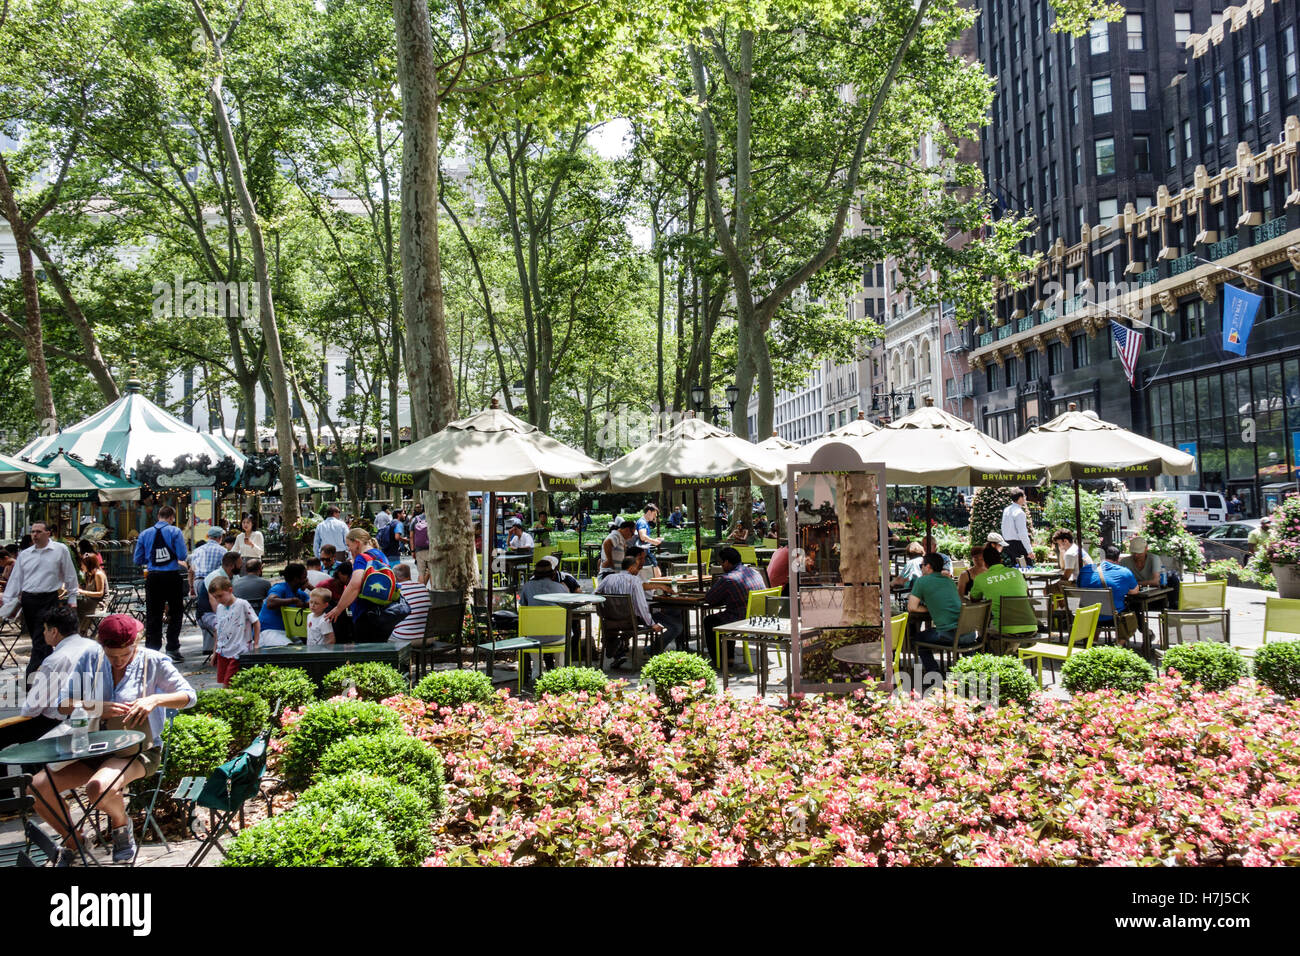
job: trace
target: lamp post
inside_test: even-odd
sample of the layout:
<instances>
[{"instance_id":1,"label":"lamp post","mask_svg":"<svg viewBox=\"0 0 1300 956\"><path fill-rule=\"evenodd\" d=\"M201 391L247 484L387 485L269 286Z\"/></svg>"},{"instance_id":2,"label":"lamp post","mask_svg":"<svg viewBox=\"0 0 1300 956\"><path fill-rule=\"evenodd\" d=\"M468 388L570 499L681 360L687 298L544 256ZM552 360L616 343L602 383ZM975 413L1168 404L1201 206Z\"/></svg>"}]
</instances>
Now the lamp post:
<instances>
[{"instance_id":1,"label":"lamp post","mask_svg":"<svg viewBox=\"0 0 1300 956\"><path fill-rule=\"evenodd\" d=\"M872 411L877 414L881 412L881 399L884 399L884 412L886 416L892 414L893 419L901 416L902 408L902 399L906 394L907 400L907 410L911 412L916 410L915 393L909 389L902 392L897 391L891 386L888 392L878 391L873 392L872 403Z\"/></svg>"},{"instance_id":2,"label":"lamp post","mask_svg":"<svg viewBox=\"0 0 1300 956\"><path fill-rule=\"evenodd\" d=\"M691 387L690 393L691 397L691 401L697 416L704 404L706 399L706 389L701 385L696 385Z\"/></svg>"}]
</instances>

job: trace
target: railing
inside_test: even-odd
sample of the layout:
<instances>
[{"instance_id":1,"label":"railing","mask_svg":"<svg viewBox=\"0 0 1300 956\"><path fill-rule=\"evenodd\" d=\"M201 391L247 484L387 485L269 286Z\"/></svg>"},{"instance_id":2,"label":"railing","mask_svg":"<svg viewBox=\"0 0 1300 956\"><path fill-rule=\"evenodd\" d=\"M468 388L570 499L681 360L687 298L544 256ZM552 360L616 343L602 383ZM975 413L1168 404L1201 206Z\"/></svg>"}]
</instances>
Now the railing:
<instances>
[{"instance_id":1,"label":"railing","mask_svg":"<svg viewBox=\"0 0 1300 956\"><path fill-rule=\"evenodd\" d=\"M1190 270L1196 266L1197 262L1197 257L1194 253L1182 256L1172 261L1170 269L1171 276L1177 276Z\"/></svg>"},{"instance_id":2,"label":"railing","mask_svg":"<svg viewBox=\"0 0 1300 956\"><path fill-rule=\"evenodd\" d=\"M1028 331L1036 324L1038 317L1038 313L1031 313L1018 320L1017 331L1022 332Z\"/></svg>"},{"instance_id":3,"label":"railing","mask_svg":"<svg viewBox=\"0 0 1300 956\"><path fill-rule=\"evenodd\" d=\"M1046 324L1053 321L1057 318L1057 312L1055 308L1047 307L1040 312L1040 324Z\"/></svg>"},{"instance_id":4,"label":"railing","mask_svg":"<svg viewBox=\"0 0 1300 956\"><path fill-rule=\"evenodd\" d=\"M987 332L981 334L979 337L979 346L984 347L993 344L994 340L994 332Z\"/></svg>"},{"instance_id":5,"label":"railing","mask_svg":"<svg viewBox=\"0 0 1300 956\"><path fill-rule=\"evenodd\" d=\"M1016 330L1015 326L1009 323L1002 326L997 329L997 338L1000 340L1010 337Z\"/></svg>"},{"instance_id":6,"label":"railing","mask_svg":"<svg viewBox=\"0 0 1300 956\"><path fill-rule=\"evenodd\" d=\"M1139 288L1153 284L1159 280L1159 269L1157 265L1138 274L1137 279L1137 284Z\"/></svg>"},{"instance_id":7,"label":"railing","mask_svg":"<svg viewBox=\"0 0 1300 956\"><path fill-rule=\"evenodd\" d=\"M1234 235L1210 244L1208 248L1210 259L1217 260L1233 254L1237 252L1239 248L1239 238Z\"/></svg>"},{"instance_id":8,"label":"railing","mask_svg":"<svg viewBox=\"0 0 1300 956\"><path fill-rule=\"evenodd\" d=\"M1080 294L1064 302L1061 311L1061 315L1069 315L1081 308L1086 303L1086 297Z\"/></svg>"},{"instance_id":9,"label":"railing","mask_svg":"<svg viewBox=\"0 0 1300 956\"><path fill-rule=\"evenodd\" d=\"M1286 217L1284 216L1269 221L1253 228L1253 243L1258 244L1282 236L1287 231L1286 224Z\"/></svg>"}]
</instances>

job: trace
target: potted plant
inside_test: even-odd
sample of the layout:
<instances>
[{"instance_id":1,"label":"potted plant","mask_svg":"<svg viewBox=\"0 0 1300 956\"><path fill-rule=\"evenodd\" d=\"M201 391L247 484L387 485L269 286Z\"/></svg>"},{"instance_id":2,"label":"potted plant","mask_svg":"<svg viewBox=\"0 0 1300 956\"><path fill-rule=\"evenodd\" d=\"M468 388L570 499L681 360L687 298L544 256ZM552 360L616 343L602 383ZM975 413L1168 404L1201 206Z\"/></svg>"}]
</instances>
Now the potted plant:
<instances>
[{"instance_id":1,"label":"potted plant","mask_svg":"<svg viewBox=\"0 0 1300 956\"><path fill-rule=\"evenodd\" d=\"M1147 540L1149 551L1160 558L1163 567L1170 568L1180 574L1198 570L1204 565L1204 555L1200 543L1185 528L1181 511L1177 503L1171 499L1155 499L1149 503L1143 514L1141 533Z\"/></svg>"},{"instance_id":2,"label":"potted plant","mask_svg":"<svg viewBox=\"0 0 1300 956\"><path fill-rule=\"evenodd\" d=\"M1254 555L1248 565L1262 585L1267 589L1270 583L1267 576L1271 574L1274 585L1282 598L1300 598L1300 497L1290 496L1270 516L1263 519Z\"/></svg>"}]
</instances>

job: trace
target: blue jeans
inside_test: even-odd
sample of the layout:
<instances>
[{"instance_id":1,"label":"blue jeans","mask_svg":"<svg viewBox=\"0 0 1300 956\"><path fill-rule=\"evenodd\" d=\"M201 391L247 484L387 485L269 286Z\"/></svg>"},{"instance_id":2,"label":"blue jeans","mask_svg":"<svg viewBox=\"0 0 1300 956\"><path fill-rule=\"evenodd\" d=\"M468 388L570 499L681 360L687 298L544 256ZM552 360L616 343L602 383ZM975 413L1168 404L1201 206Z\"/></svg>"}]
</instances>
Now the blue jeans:
<instances>
[{"instance_id":1,"label":"blue jeans","mask_svg":"<svg viewBox=\"0 0 1300 956\"><path fill-rule=\"evenodd\" d=\"M924 640L951 644L955 633L955 630L941 630L930 628L921 633L921 639ZM933 653L928 647L918 646L917 651L925 672L930 672L938 670L938 665ZM958 642L959 648L973 646L978 640L978 633L972 632L961 636Z\"/></svg>"}]
</instances>

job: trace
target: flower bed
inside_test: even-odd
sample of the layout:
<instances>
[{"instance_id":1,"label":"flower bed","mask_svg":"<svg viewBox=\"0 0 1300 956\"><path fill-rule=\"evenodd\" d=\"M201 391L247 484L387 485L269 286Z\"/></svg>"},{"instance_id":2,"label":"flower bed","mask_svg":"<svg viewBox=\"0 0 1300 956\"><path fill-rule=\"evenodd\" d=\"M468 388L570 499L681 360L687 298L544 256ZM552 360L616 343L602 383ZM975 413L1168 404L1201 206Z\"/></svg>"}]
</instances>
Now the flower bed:
<instances>
[{"instance_id":1,"label":"flower bed","mask_svg":"<svg viewBox=\"0 0 1300 956\"><path fill-rule=\"evenodd\" d=\"M1029 708L885 701L872 695L806 701L784 712L726 695L693 699L677 717L651 696L614 684L605 695L565 694L529 701L500 694L486 704L439 709L407 696L385 702L400 713L408 731L438 748L446 764L449 812L435 838L434 864L1053 864L1276 864L1300 860L1300 706L1246 685L1210 695L1168 677L1133 695L1106 691L1061 701L1036 695Z\"/></svg>"}]
</instances>

